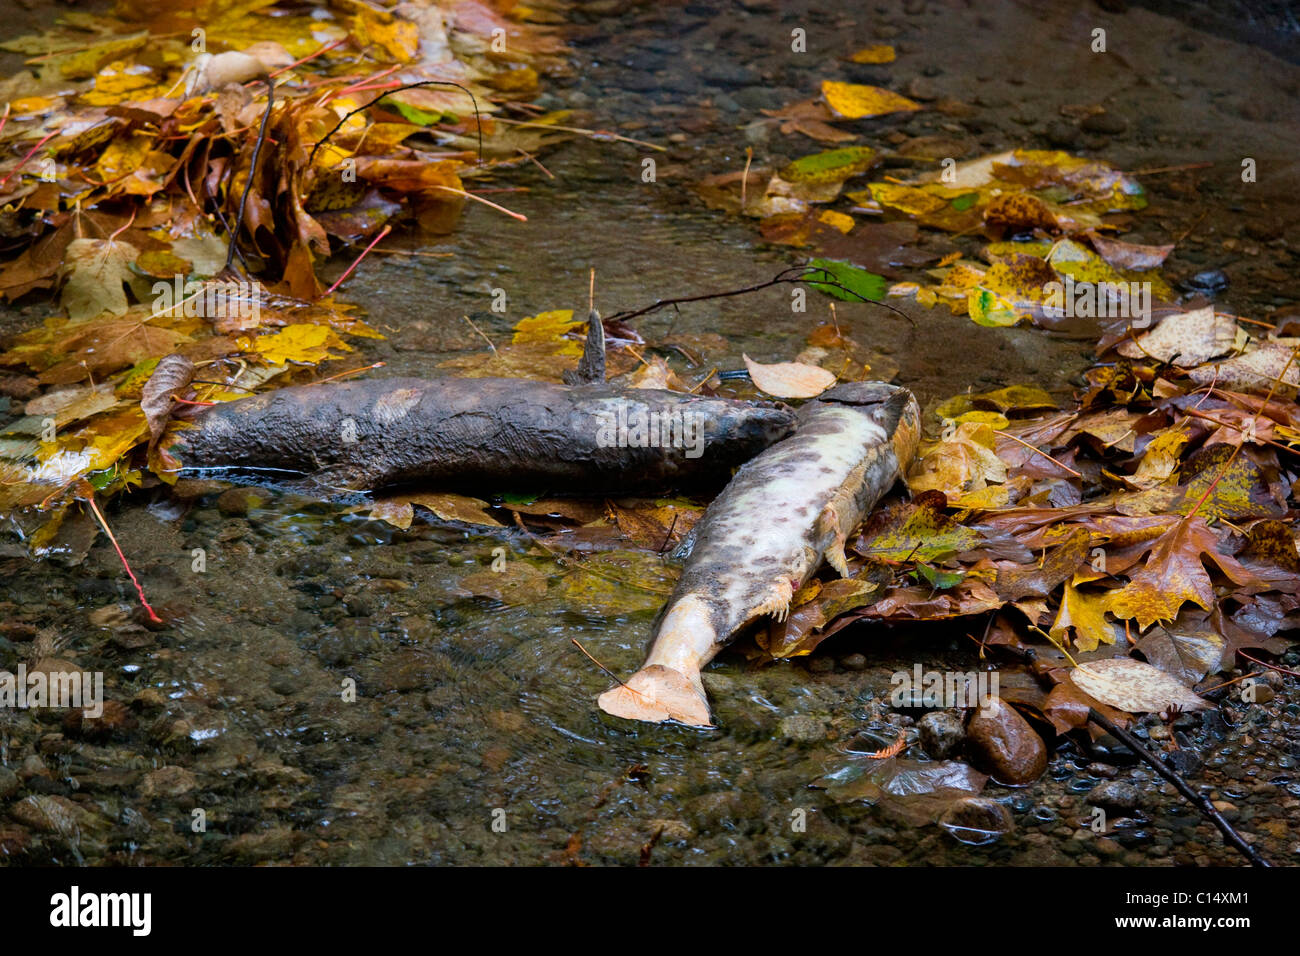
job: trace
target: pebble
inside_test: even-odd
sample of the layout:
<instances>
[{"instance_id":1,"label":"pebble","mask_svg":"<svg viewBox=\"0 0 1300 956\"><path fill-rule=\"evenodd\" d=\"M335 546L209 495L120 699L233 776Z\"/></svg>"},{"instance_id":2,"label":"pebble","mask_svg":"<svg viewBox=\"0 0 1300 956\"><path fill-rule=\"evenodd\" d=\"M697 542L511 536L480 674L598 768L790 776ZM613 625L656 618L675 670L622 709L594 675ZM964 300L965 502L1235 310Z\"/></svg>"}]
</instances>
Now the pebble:
<instances>
[{"instance_id":1,"label":"pebble","mask_svg":"<svg viewBox=\"0 0 1300 956\"><path fill-rule=\"evenodd\" d=\"M866 669L868 663L866 657L860 653L853 653L842 658L840 662L842 666L851 671L862 671Z\"/></svg>"},{"instance_id":2,"label":"pebble","mask_svg":"<svg viewBox=\"0 0 1300 956\"><path fill-rule=\"evenodd\" d=\"M916 76L908 83L905 89L905 95L913 99L924 102L938 99L941 93L937 86L930 78L923 76Z\"/></svg>"},{"instance_id":3,"label":"pebble","mask_svg":"<svg viewBox=\"0 0 1300 956\"><path fill-rule=\"evenodd\" d=\"M1252 703L1259 704L1265 704L1271 702L1275 697L1275 692L1273 688L1267 684L1262 682L1256 682L1253 686L1254 699Z\"/></svg>"},{"instance_id":4,"label":"pebble","mask_svg":"<svg viewBox=\"0 0 1300 956\"><path fill-rule=\"evenodd\" d=\"M1043 134L1049 144L1061 148L1072 148L1079 140L1079 130L1075 125L1064 120L1057 119L1048 124Z\"/></svg>"},{"instance_id":5,"label":"pebble","mask_svg":"<svg viewBox=\"0 0 1300 956\"><path fill-rule=\"evenodd\" d=\"M813 742L825 739L827 728L825 722L810 715L796 714L783 717L779 726L780 734L787 739L798 742Z\"/></svg>"},{"instance_id":6,"label":"pebble","mask_svg":"<svg viewBox=\"0 0 1300 956\"><path fill-rule=\"evenodd\" d=\"M120 732L124 733L136 727L136 721L127 705L118 700L107 700L103 702L101 715L97 717L87 717L81 709L70 709L63 720L63 729L65 733L95 742L104 742Z\"/></svg>"},{"instance_id":7,"label":"pebble","mask_svg":"<svg viewBox=\"0 0 1300 956\"><path fill-rule=\"evenodd\" d=\"M957 755L962 748L966 738L966 732L959 714L953 711L934 711L924 715L918 723L921 745L927 755L936 760L945 760Z\"/></svg>"},{"instance_id":8,"label":"pebble","mask_svg":"<svg viewBox=\"0 0 1300 956\"><path fill-rule=\"evenodd\" d=\"M946 809L939 820L939 824L957 841L970 845L988 845L1014 830L1015 826L1012 814L1006 806L994 800L976 797L968 797L957 800Z\"/></svg>"},{"instance_id":9,"label":"pebble","mask_svg":"<svg viewBox=\"0 0 1300 956\"><path fill-rule=\"evenodd\" d=\"M261 489L253 487L237 487L224 492L217 498L216 505L222 515L228 517L245 517L253 510L264 506L269 498L268 493Z\"/></svg>"},{"instance_id":10,"label":"pebble","mask_svg":"<svg viewBox=\"0 0 1300 956\"><path fill-rule=\"evenodd\" d=\"M1229 280L1224 271L1217 269L1201 271L1185 281L1185 286L1193 291L1213 295L1223 291L1229 286Z\"/></svg>"},{"instance_id":11,"label":"pebble","mask_svg":"<svg viewBox=\"0 0 1300 956\"><path fill-rule=\"evenodd\" d=\"M1128 124L1124 117L1118 114L1110 112L1103 112L1096 114L1092 114L1084 118L1080 124L1082 130L1094 134L1110 136L1119 135L1126 131Z\"/></svg>"},{"instance_id":12,"label":"pebble","mask_svg":"<svg viewBox=\"0 0 1300 956\"><path fill-rule=\"evenodd\" d=\"M1133 785L1123 781L1107 781L1099 784L1090 791L1085 799L1088 804L1117 812L1132 812L1141 806L1141 794Z\"/></svg>"},{"instance_id":13,"label":"pebble","mask_svg":"<svg viewBox=\"0 0 1300 956\"><path fill-rule=\"evenodd\" d=\"M1224 819L1229 822L1233 822L1240 818L1241 812L1237 806L1231 802L1224 800L1216 800L1211 803Z\"/></svg>"},{"instance_id":14,"label":"pebble","mask_svg":"<svg viewBox=\"0 0 1300 956\"><path fill-rule=\"evenodd\" d=\"M1010 786L1026 785L1038 779L1047 768L1047 751L1043 740L1021 715L1008 705L1000 704L995 715L987 716L975 712L966 726L967 738L966 749L973 765L999 783Z\"/></svg>"},{"instance_id":15,"label":"pebble","mask_svg":"<svg viewBox=\"0 0 1300 956\"><path fill-rule=\"evenodd\" d=\"M20 782L18 776L12 770L7 767L0 767L0 799L7 798L16 792L20 786Z\"/></svg>"},{"instance_id":16,"label":"pebble","mask_svg":"<svg viewBox=\"0 0 1300 956\"><path fill-rule=\"evenodd\" d=\"M192 772L182 767L168 765L146 774L141 785L141 795L145 797L177 797L188 793L197 786L197 778Z\"/></svg>"},{"instance_id":17,"label":"pebble","mask_svg":"<svg viewBox=\"0 0 1300 956\"><path fill-rule=\"evenodd\" d=\"M650 822L649 829L651 833L659 832L659 842L667 844L682 844L690 840L694 833L691 827L683 821L674 819L655 819Z\"/></svg>"}]
</instances>

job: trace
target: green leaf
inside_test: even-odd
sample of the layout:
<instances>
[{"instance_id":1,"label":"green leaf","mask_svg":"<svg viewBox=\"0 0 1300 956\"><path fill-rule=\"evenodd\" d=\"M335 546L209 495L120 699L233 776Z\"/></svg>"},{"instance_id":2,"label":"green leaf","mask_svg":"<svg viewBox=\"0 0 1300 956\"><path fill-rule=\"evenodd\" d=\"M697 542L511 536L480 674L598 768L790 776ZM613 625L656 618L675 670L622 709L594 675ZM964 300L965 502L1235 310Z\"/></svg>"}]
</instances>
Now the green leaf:
<instances>
[{"instance_id":1,"label":"green leaf","mask_svg":"<svg viewBox=\"0 0 1300 956\"><path fill-rule=\"evenodd\" d=\"M810 280L809 285L818 291L844 301L882 301L888 284L884 277L852 265L846 262L824 259L814 259L809 263L810 267L822 270L842 288Z\"/></svg>"},{"instance_id":2,"label":"green leaf","mask_svg":"<svg viewBox=\"0 0 1300 956\"><path fill-rule=\"evenodd\" d=\"M407 104L390 100L389 102L410 122L422 126L430 126L440 121L444 115L439 112L428 112Z\"/></svg>"},{"instance_id":3,"label":"green leaf","mask_svg":"<svg viewBox=\"0 0 1300 956\"><path fill-rule=\"evenodd\" d=\"M965 578L965 573L961 571L947 571L933 567L919 561L916 565L916 571L931 587L937 590L946 590L956 586Z\"/></svg>"},{"instance_id":4,"label":"green leaf","mask_svg":"<svg viewBox=\"0 0 1300 956\"><path fill-rule=\"evenodd\" d=\"M501 504L512 505L529 505L534 503L541 497L540 493L532 492L534 493L510 493L499 496Z\"/></svg>"}]
</instances>

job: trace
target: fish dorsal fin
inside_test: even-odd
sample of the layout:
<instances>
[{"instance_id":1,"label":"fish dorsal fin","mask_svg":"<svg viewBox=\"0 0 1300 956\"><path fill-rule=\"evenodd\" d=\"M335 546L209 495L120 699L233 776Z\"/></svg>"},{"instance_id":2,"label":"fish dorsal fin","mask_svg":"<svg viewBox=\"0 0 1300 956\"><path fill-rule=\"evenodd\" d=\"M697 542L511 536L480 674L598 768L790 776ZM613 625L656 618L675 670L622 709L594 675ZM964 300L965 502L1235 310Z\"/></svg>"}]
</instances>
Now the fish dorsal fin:
<instances>
[{"instance_id":1,"label":"fish dorsal fin","mask_svg":"<svg viewBox=\"0 0 1300 956\"><path fill-rule=\"evenodd\" d=\"M584 351L576 370L566 371L563 377L566 384L572 385L595 384L604 383L606 374L606 349L603 325L599 312L593 308L588 313L588 331L584 346Z\"/></svg>"}]
</instances>

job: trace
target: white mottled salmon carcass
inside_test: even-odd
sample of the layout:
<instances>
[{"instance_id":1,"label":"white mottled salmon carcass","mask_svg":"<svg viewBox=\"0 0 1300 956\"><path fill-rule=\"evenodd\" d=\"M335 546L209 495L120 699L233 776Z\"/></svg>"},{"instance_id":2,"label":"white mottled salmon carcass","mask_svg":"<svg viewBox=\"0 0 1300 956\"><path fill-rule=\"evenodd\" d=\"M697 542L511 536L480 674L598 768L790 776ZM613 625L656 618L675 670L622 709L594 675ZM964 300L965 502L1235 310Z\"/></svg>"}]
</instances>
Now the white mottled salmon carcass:
<instances>
[{"instance_id":1,"label":"white mottled salmon carcass","mask_svg":"<svg viewBox=\"0 0 1300 956\"><path fill-rule=\"evenodd\" d=\"M686 564L661 620L648 658L636 675L599 695L599 707L612 715L653 722L672 720L692 726L711 726L711 715L699 672L741 628L765 614L784 619L794 593L814 575L824 559L842 575L848 575L844 551L847 536L897 480L916 453L920 435L920 410L908 389L883 383L853 383L835 387L801 408L796 434L771 446L741 467L692 531Z\"/></svg>"}]
</instances>

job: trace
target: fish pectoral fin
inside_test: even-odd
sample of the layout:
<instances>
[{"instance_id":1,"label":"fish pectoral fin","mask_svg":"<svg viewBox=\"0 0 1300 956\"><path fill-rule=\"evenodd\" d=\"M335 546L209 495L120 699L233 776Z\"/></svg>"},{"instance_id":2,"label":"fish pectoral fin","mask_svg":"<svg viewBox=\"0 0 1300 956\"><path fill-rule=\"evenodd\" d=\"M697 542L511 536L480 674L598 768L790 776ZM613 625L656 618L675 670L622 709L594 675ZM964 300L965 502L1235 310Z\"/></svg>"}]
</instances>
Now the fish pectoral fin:
<instances>
[{"instance_id":1,"label":"fish pectoral fin","mask_svg":"<svg viewBox=\"0 0 1300 956\"><path fill-rule=\"evenodd\" d=\"M842 534L838 510L833 503L829 503L822 509L817 518L814 527L814 533L820 536Z\"/></svg>"},{"instance_id":2,"label":"fish pectoral fin","mask_svg":"<svg viewBox=\"0 0 1300 956\"><path fill-rule=\"evenodd\" d=\"M845 552L847 540L840 513L833 502L825 506L818 517L815 528L815 532L820 540L829 537L829 542L822 551L821 556L841 577L850 577Z\"/></svg>"},{"instance_id":3,"label":"fish pectoral fin","mask_svg":"<svg viewBox=\"0 0 1300 956\"><path fill-rule=\"evenodd\" d=\"M784 622L789 614L790 606L794 593L794 586L787 580L780 580L772 583L767 598L753 610L751 617L755 618L770 614L779 622Z\"/></svg>"},{"instance_id":4,"label":"fish pectoral fin","mask_svg":"<svg viewBox=\"0 0 1300 956\"><path fill-rule=\"evenodd\" d=\"M823 551L823 556L828 564L843 578L850 578L850 574L845 553L845 546L846 542L844 536L840 535Z\"/></svg>"},{"instance_id":5,"label":"fish pectoral fin","mask_svg":"<svg viewBox=\"0 0 1300 956\"><path fill-rule=\"evenodd\" d=\"M662 665L647 665L626 681L610 688L598 697L598 706L604 711L614 716L649 722L662 722L673 720L688 726L707 728L713 726L707 701L699 687L686 674Z\"/></svg>"}]
</instances>

